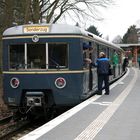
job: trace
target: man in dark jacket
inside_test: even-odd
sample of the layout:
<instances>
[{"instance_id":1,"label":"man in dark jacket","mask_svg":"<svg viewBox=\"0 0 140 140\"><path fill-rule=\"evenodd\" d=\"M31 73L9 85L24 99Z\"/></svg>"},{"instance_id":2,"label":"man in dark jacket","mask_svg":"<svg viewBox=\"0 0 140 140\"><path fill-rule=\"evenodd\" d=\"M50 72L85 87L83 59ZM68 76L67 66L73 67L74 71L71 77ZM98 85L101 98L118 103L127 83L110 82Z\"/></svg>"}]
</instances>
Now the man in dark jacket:
<instances>
[{"instance_id":1,"label":"man in dark jacket","mask_svg":"<svg viewBox=\"0 0 140 140\"><path fill-rule=\"evenodd\" d=\"M109 71L110 65L108 57L107 59L105 53L104 52L100 52L99 57L97 60L97 67L98 81L98 95L101 95L102 93L102 89L103 83L104 81L105 89L105 95L109 95Z\"/></svg>"}]
</instances>

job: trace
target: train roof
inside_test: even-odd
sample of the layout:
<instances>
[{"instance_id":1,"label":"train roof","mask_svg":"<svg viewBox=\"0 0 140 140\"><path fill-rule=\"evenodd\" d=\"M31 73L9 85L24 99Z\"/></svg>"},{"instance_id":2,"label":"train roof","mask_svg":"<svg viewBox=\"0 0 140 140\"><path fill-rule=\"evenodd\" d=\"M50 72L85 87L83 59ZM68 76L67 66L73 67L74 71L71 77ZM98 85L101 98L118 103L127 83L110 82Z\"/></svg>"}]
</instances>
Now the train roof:
<instances>
[{"instance_id":1,"label":"train roof","mask_svg":"<svg viewBox=\"0 0 140 140\"><path fill-rule=\"evenodd\" d=\"M16 26L9 28L8 29L4 31L3 36L16 35L32 34L34 33L41 34L83 34L83 33L82 29L76 26L69 25L65 24L28 24L26 25L22 25ZM34 32L33 30L32 26L33 27L37 29L34 29Z\"/></svg>"},{"instance_id":2,"label":"train roof","mask_svg":"<svg viewBox=\"0 0 140 140\"><path fill-rule=\"evenodd\" d=\"M25 25L21 25L12 27L5 30L3 34L3 37L14 36L20 35L18 36L27 35L32 35L36 34L43 35L54 35L52 34L59 35L78 35L87 36L91 38L97 42L99 42L105 45L109 45L108 46L113 48L114 47L118 49L122 49L119 46L112 43L103 39L102 38L95 35L86 31L83 29L76 26L69 25L65 24L29 24Z\"/></svg>"}]
</instances>

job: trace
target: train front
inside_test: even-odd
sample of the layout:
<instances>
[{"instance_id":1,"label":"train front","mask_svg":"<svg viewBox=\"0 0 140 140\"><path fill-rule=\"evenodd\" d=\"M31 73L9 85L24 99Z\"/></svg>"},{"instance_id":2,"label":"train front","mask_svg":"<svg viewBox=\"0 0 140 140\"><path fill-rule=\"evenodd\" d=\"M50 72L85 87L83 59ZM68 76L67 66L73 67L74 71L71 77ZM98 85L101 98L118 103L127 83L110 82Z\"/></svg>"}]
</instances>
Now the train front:
<instances>
[{"instance_id":1,"label":"train front","mask_svg":"<svg viewBox=\"0 0 140 140\"><path fill-rule=\"evenodd\" d=\"M10 28L5 31L3 35L3 81L4 99L6 104L10 107L17 109L22 113L25 114L35 109L37 113L40 109L45 111L53 106L69 106L74 105L80 102L80 95L82 87L80 79L82 78L82 72L77 70L81 64L78 59L73 61L75 61L74 66L72 60L74 54L75 57L80 49L75 47L79 45L79 40L75 39L70 39L67 37L56 34L52 36L52 35L47 32L50 32L50 26L33 25L35 26L27 25L24 26L19 26ZM74 67L75 70L70 70L69 67ZM69 48L74 47L73 51ZM51 25L51 31L53 28Z\"/></svg>"}]
</instances>

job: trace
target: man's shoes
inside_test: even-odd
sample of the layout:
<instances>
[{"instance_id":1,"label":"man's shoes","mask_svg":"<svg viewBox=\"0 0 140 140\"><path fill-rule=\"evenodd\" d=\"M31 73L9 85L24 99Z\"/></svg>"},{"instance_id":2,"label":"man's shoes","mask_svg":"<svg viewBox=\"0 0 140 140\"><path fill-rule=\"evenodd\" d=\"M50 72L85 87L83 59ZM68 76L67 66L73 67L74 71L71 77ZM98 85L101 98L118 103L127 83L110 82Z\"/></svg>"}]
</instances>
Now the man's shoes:
<instances>
[{"instance_id":1,"label":"man's shoes","mask_svg":"<svg viewBox=\"0 0 140 140\"><path fill-rule=\"evenodd\" d=\"M105 93L105 95L109 95L109 93Z\"/></svg>"},{"instance_id":2,"label":"man's shoes","mask_svg":"<svg viewBox=\"0 0 140 140\"><path fill-rule=\"evenodd\" d=\"M102 95L102 93L101 92L97 92L97 95Z\"/></svg>"}]
</instances>

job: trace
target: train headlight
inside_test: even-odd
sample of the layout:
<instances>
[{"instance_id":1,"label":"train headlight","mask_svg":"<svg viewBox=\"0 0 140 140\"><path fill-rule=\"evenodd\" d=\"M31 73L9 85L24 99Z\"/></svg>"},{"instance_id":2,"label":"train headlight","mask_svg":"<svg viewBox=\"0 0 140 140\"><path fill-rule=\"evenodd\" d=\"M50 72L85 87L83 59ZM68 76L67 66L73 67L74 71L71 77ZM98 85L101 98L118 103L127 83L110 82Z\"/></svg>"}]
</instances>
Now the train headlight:
<instances>
[{"instance_id":1,"label":"train headlight","mask_svg":"<svg viewBox=\"0 0 140 140\"><path fill-rule=\"evenodd\" d=\"M38 35L34 35L32 38L32 41L36 43L37 41L38 43L39 39Z\"/></svg>"},{"instance_id":2,"label":"train headlight","mask_svg":"<svg viewBox=\"0 0 140 140\"><path fill-rule=\"evenodd\" d=\"M16 88L19 87L20 81L19 83L19 79L14 77L14 79L13 77L10 81L10 84L12 88Z\"/></svg>"},{"instance_id":3,"label":"train headlight","mask_svg":"<svg viewBox=\"0 0 140 140\"><path fill-rule=\"evenodd\" d=\"M60 77L56 79L55 82L55 86L60 89L64 88L66 85L66 80L64 78Z\"/></svg>"}]
</instances>

